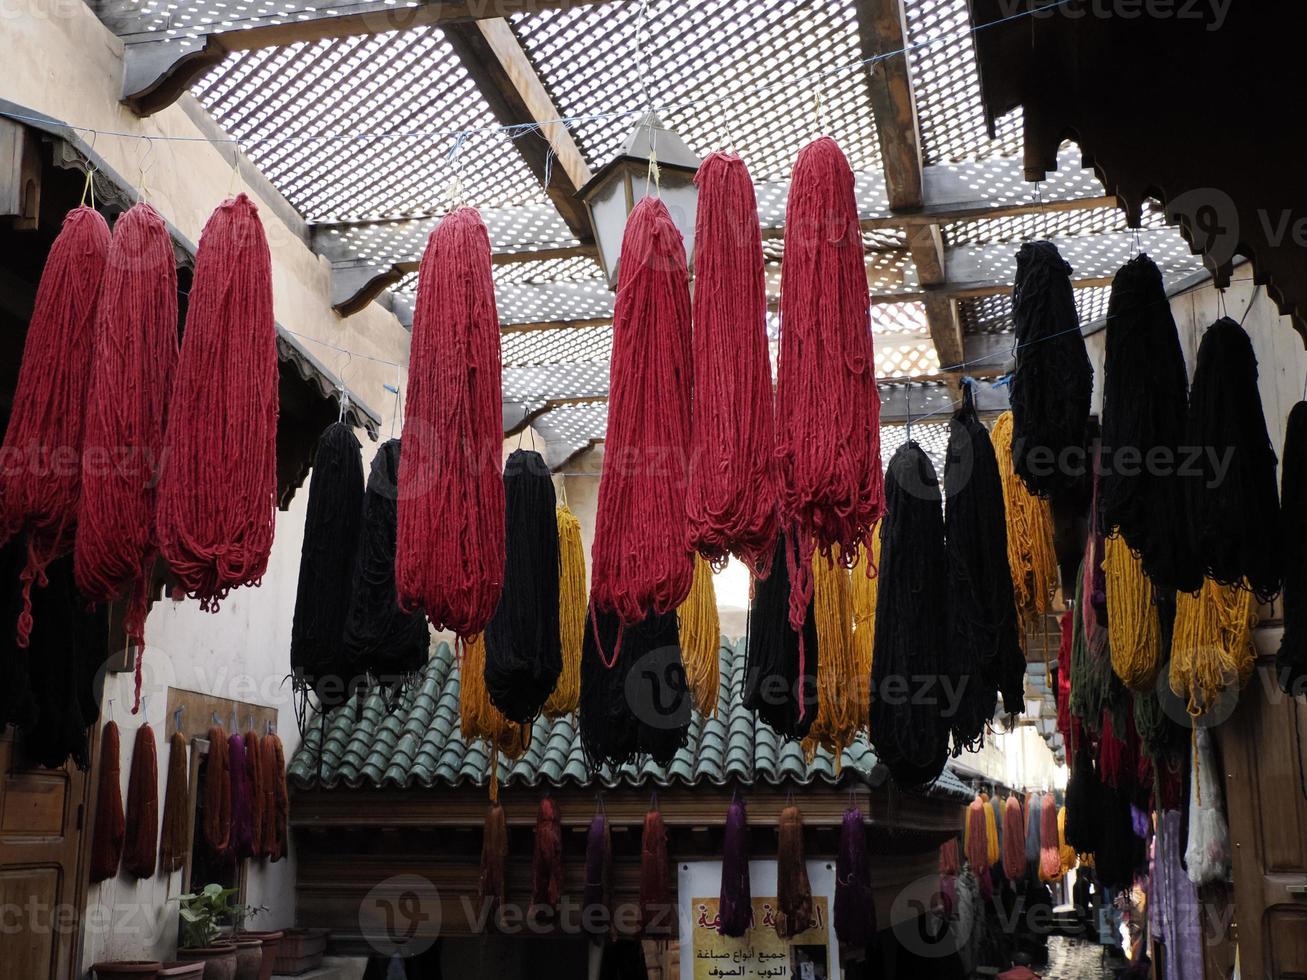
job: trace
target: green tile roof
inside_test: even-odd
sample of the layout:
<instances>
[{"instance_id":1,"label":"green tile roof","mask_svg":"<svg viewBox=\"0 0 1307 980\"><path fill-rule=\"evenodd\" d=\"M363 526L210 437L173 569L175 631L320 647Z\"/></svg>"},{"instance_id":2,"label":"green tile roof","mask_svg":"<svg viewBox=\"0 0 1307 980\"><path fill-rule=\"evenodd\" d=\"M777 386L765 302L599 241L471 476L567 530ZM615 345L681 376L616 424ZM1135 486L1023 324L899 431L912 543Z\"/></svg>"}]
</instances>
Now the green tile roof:
<instances>
[{"instance_id":1,"label":"green tile roof","mask_svg":"<svg viewBox=\"0 0 1307 980\"><path fill-rule=\"evenodd\" d=\"M312 721L288 768L291 781L304 788L316 785L389 788L484 785L490 754L484 741L465 742L459 727L460 669L448 643L440 643L421 674L392 709L377 691L369 695L359 709L357 697L329 714L324 723ZM726 784L838 782L832 753L820 749L809 764L799 743L781 738L742 704L746 641L723 641L720 650L720 687L717 717L705 720L694 711L687 742L666 767L645 759L592 773L586 763L574 716L535 723L529 749L519 760L499 760L499 781L503 786L623 785ZM866 776L878 761L864 736L843 752L842 768ZM968 800L972 793L947 769L931 789L938 794Z\"/></svg>"}]
</instances>

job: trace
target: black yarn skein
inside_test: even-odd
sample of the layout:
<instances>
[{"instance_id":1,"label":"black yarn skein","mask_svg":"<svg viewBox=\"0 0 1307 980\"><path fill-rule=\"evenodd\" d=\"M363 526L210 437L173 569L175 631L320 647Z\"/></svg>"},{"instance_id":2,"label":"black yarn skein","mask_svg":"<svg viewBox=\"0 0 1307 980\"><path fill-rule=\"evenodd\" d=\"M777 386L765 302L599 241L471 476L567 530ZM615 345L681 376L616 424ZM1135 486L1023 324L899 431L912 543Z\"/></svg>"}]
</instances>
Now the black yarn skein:
<instances>
[{"instance_id":1,"label":"black yarn skein","mask_svg":"<svg viewBox=\"0 0 1307 980\"><path fill-rule=\"evenodd\" d=\"M1291 694L1307 694L1307 401L1300 401L1292 409L1288 418L1283 453L1281 496L1281 531L1283 546L1283 613L1284 631L1277 657L1277 673L1282 689Z\"/></svg>"},{"instance_id":2,"label":"black yarn skein","mask_svg":"<svg viewBox=\"0 0 1307 980\"><path fill-rule=\"evenodd\" d=\"M789 618L790 577L785 549L791 546L787 533L778 536L769 577L755 581L749 615L743 704L779 734L790 739L805 738L815 719L819 708L817 681L819 653L813 602L809 600L802 635L792 629Z\"/></svg>"}]
</instances>

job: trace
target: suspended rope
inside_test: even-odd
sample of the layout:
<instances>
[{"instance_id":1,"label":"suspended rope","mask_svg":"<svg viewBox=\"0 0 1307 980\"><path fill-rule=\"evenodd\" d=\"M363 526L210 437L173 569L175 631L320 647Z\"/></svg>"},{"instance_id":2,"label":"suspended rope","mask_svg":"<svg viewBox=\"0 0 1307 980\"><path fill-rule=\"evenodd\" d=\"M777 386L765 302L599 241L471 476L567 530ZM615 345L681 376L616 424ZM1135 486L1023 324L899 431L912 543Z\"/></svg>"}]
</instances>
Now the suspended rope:
<instances>
[{"instance_id":1,"label":"suspended rope","mask_svg":"<svg viewBox=\"0 0 1307 980\"><path fill-rule=\"evenodd\" d=\"M859 685L859 675L853 649L850 574L837 557L829 558L815 552L812 558L814 581L814 613L818 648L821 652L817 675L818 708L816 717L803 745L807 757L811 759L820 745L832 754L836 774L841 770L843 750L855 740L859 729L858 704L855 700Z\"/></svg>"},{"instance_id":2,"label":"suspended rope","mask_svg":"<svg viewBox=\"0 0 1307 980\"><path fill-rule=\"evenodd\" d=\"M1126 539L1118 534L1106 540L1106 556L1103 566L1105 572L1108 610L1108 643L1112 666L1117 676L1132 690L1146 691L1152 688L1161 665L1160 625L1151 583L1145 575L1141 560L1133 554Z\"/></svg>"},{"instance_id":3,"label":"suspended rope","mask_svg":"<svg viewBox=\"0 0 1307 980\"><path fill-rule=\"evenodd\" d=\"M1288 416L1283 452L1281 495L1281 527L1284 561L1283 613L1284 630L1277 656L1277 676L1285 693L1307 694L1307 400L1294 405Z\"/></svg>"},{"instance_id":4,"label":"suspended rope","mask_svg":"<svg viewBox=\"0 0 1307 980\"><path fill-rule=\"evenodd\" d=\"M723 567L729 554L736 554L754 574L767 577L778 531L771 365L768 348L766 283L758 213L752 182L744 162L734 154L712 153L702 162L695 179L698 191L694 245L693 346L695 386L690 473L687 500L692 543L715 567Z\"/></svg>"},{"instance_id":5,"label":"suspended rope","mask_svg":"<svg viewBox=\"0 0 1307 980\"><path fill-rule=\"evenodd\" d=\"M783 533L777 543L771 574L764 580L753 579L753 591L748 620L747 660L744 682L744 705L779 734L787 738L800 739L806 737L815 719L819 705L817 678L819 671L819 650L818 635L813 614L804 615L801 634L793 629L789 617L791 589L789 565L782 552L789 547Z\"/></svg>"},{"instance_id":6,"label":"suspended rope","mask_svg":"<svg viewBox=\"0 0 1307 980\"><path fill-rule=\"evenodd\" d=\"M1176 695L1186 700L1188 712L1195 717L1204 715L1228 689L1238 689L1251 677L1255 663L1252 633L1258 619L1256 601L1252 591L1205 580L1197 597L1182 592L1177 595L1176 614L1169 672L1170 687Z\"/></svg>"},{"instance_id":7,"label":"suspended rope","mask_svg":"<svg viewBox=\"0 0 1307 980\"><path fill-rule=\"evenodd\" d=\"M446 215L432 232L420 263L405 407L398 503L395 573L400 605L406 611L422 610L436 629L449 629L465 640L485 629L499 601L504 577L505 503L500 467L503 435L499 320L495 303L488 233L477 210L460 206Z\"/></svg>"},{"instance_id":8,"label":"suspended rope","mask_svg":"<svg viewBox=\"0 0 1307 980\"><path fill-rule=\"evenodd\" d=\"M555 688L543 708L544 717L551 720L575 712L579 704L580 686L580 667L588 601L585 559L579 521L565 504L558 507L556 513L559 548L559 614L562 670Z\"/></svg>"},{"instance_id":9,"label":"suspended rope","mask_svg":"<svg viewBox=\"0 0 1307 980\"><path fill-rule=\"evenodd\" d=\"M1053 539L1051 508L1048 502L1031 494L1013 469L1013 414L1005 411L994 423L991 436L1001 478L1006 519L1007 550L1015 600L1020 620L1022 644L1026 642L1025 635L1032 624L1051 609L1058 582L1057 560Z\"/></svg>"},{"instance_id":10,"label":"suspended rope","mask_svg":"<svg viewBox=\"0 0 1307 980\"><path fill-rule=\"evenodd\" d=\"M694 578L689 595L677 610L687 681L696 708L704 719L716 716L719 697L719 668L721 641L720 626L711 568L707 560L699 556L695 562Z\"/></svg>"}]
</instances>

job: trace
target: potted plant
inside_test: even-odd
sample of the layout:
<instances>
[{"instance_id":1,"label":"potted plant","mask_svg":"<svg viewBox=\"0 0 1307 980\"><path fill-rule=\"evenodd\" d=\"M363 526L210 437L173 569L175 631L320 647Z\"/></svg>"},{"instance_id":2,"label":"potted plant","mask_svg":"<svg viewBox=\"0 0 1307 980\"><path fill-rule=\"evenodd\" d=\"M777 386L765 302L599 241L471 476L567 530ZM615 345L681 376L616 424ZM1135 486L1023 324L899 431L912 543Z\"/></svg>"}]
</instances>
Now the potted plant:
<instances>
[{"instance_id":1,"label":"potted plant","mask_svg":"<svg viewBox=\"0 0 1307 980\"><path fill-rule=\"evenodd\" d=\"M237 961L235 980L260 980L264 975L264 963L267 963L267 977L271 976L276 943L280 941L280 933L261 933L251 932L246 929L246 923L266 911L266 907L235 904L229 906L228 913L232 926L232 938L236 945ZM271 958L265 948L265 935L276 935Z\"/></svg>"},{"instance_id":2,"label":"potted plant","mask_svg":"<svg viewBox=\"0 0 1307 980\"><path fill-rule=\"evenodd\" d=\"M130 961L109 961L94 964L93 969L96 980L154 980L159 974L161 963L156 961L132 960Z\"/></svg>"},{"instance_id":3,"label":"potted plant","mask_svg":"<svg viewBox=\"0 0 1307 980\"><path fill-rule=\"evenodd\" d=\"M237 890L233 888L225 888L217 884L208 884L201 892L179 895L180 917L179 957L184 960L197 961L204 963L203 980L235 980L237 963L237 950L234 943L222 937L220 924L231 912L230 900Z\"/></svg>"},{"instance_id":4,"label":"potted plant","mask_svg":"<svg viewBox=\"0 0 1307 980\"><path fill-rule=\"evenodd\" d=\"M163 963L158 975L159 980L203 980L205 965L203 961L183 962L176 961Z\"/></svg>"}]
</instances>

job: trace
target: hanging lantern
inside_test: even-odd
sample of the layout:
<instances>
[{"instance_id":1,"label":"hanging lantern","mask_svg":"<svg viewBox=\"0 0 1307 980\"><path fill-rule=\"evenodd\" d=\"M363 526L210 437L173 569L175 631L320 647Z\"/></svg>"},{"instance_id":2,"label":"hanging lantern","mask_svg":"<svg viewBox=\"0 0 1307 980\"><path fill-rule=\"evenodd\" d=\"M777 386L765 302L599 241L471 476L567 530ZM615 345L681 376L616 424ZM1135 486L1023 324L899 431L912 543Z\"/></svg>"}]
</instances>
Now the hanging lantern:
<instances>
[{"instance_id":1,"label":"hanging lantern","mask_svg":"<svg viewBox=\"0 0 1307 980\"><path fill-rule=\"evenodd\" d=\"M650 158L657 162L657 191L684 240L687 255L692 257L697 199L697 189L693 179L701 162L674 132L664 127L656 114L650 112L643 117L629 136L621 152L594 175L577 193L588 209L598 248L600 261L607 276L610 288L616 289L621 247L627 216L639 200L656 189L650 174Z\"/></svg>"}]
</instances>

